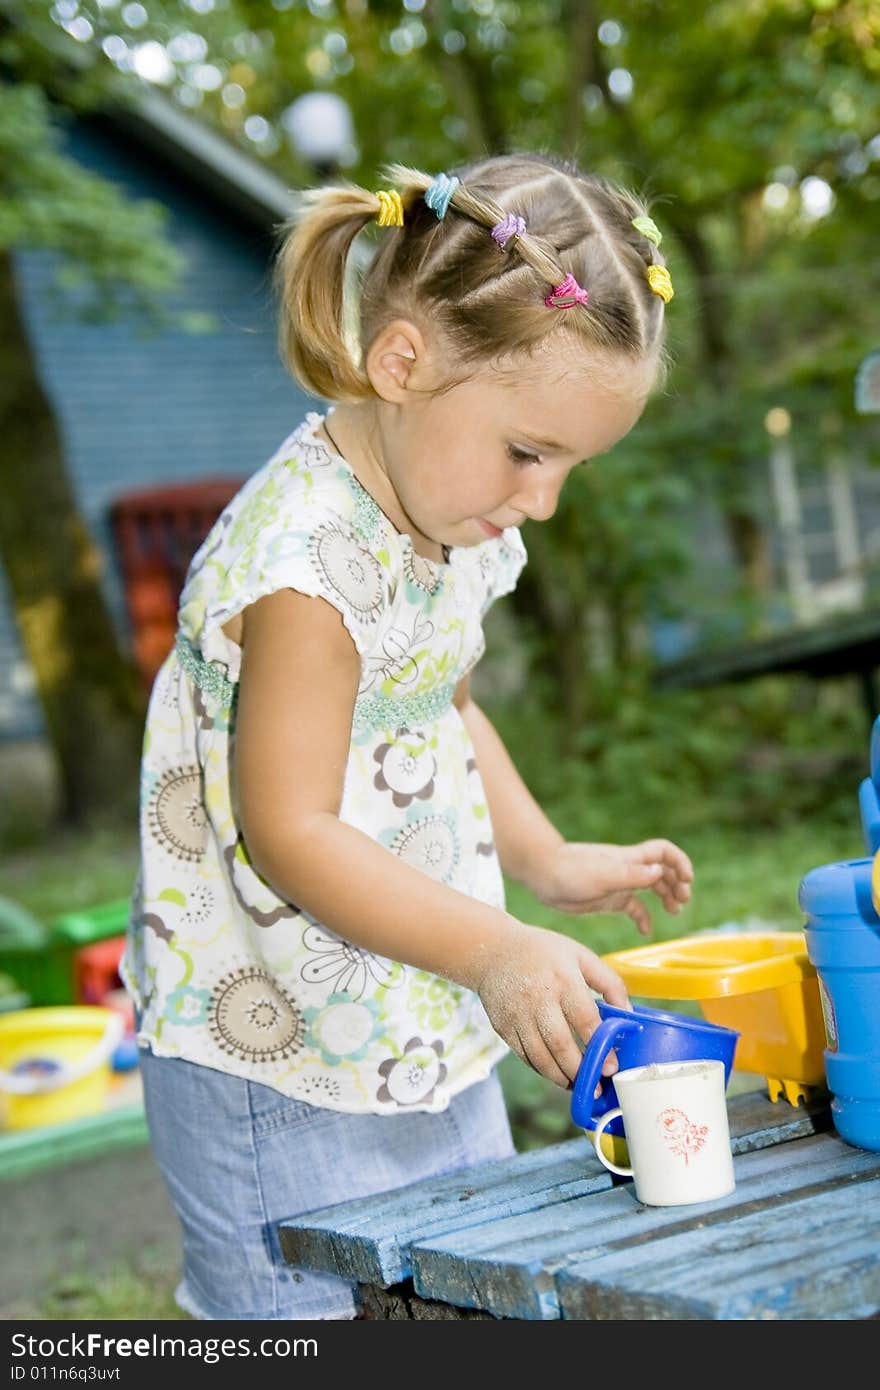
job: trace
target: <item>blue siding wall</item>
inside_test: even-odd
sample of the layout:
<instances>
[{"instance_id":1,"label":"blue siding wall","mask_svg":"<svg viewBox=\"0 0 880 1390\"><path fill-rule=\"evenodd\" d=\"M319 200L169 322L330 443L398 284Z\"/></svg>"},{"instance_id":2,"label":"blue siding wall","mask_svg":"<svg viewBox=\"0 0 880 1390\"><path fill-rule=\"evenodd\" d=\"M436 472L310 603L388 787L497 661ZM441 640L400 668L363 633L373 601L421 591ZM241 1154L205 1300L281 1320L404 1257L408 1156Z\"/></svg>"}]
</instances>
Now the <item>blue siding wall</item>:
<instances>
[{"instance_id":1,"label":"blue siding wall","mask_svg":"<svg viewBox=\"0 0 880 1390\"><path fill-rule=\"evenodd\" d=\"M105 592L121 634L125 631L122 598L107 529L107 508L116 495L131 488L214 475L245 476L259 467L308 409L321 406L293 382L277 357L269 243L191 193L174 178L109 134L78 122L64 134L68 152L81 163L120 185L128 194L161 202L169 211L168 236L189 261L176 305L216 316L218 330L198 337L178 330L147 337L133 320L94 325L56 316L46 294L56 263L49 253L24 251L15 260L19 299L44 386L53 404L78 505L106 553ZM28 691L29 671L10 610L6 580L0 567L0 739L33 736L43 730L39 705Z\"/></svg>"}]
</instances>

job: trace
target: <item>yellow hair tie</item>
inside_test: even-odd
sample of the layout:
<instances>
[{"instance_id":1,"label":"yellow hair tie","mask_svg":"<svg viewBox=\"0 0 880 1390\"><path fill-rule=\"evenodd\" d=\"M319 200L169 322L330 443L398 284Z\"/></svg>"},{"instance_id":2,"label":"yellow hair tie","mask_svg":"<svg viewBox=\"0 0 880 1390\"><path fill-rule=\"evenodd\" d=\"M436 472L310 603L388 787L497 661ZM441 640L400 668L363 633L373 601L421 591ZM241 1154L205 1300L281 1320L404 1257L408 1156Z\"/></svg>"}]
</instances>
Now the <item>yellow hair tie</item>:
<instances>
[{"instance_id":1,"label":"yellow hair tie","mask_svg":"<svg viewBox=\"0 0 880 1390\"><path fill-rule=\"evenodd\" d=\"M667 267L652 263L647 269L647 280L652 291L663 299L664 303L667 303L675 296L669 272Z\"/></svg>"},{"instance_id":2,"label":"yellow hair tie","mask_svg":"<svg viewBox=\"0 0 880 1390\"><path fill-rule=\"evenodd\" d=\"M379 203L379 211L376 219L379 226L404 226L404 216L403 207L400 195L397 191L383 191L376 192L376 197Z\"/></svg>"}]
</instances>

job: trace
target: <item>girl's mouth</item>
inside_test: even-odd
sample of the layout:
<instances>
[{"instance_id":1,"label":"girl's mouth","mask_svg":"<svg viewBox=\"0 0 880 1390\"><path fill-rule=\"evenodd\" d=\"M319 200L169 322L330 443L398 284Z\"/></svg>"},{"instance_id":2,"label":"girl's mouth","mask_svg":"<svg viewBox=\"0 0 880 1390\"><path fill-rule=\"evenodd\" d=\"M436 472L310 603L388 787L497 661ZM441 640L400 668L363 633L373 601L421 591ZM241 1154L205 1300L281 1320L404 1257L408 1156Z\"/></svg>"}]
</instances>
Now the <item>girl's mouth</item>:
<instances>
[{"instance_id":1,"label":"girl's mouth","mask_svg":"<svg viewBox=\"0 0 880 1390\"><path fill-rule=\"evenodd\" d=\"M478 524L490 538L498 538L503 534L502 530L484 518L476 518Z\"/></svg>"}]
</instances>

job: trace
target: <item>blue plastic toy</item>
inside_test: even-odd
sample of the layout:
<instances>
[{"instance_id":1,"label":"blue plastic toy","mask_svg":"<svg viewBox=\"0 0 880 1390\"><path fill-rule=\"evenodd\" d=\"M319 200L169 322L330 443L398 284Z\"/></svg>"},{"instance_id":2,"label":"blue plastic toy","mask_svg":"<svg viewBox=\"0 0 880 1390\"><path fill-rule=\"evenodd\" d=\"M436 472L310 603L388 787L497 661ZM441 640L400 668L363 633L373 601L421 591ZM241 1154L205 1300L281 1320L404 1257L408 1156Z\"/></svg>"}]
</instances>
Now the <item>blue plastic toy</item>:
<instances>
[{"instance_id":1,"label":"blue plastic toy","mask_svg":"<svg viewBox=\"0 0 880 1390\"><path fill-rule=\"evenodd\" d=\"M620 1070L656 1063L711 1059L724 1061L726 1085L729 1081L739 1032L710 1022L641 1006L628 1010L598 1000L597 1007L602 1020L586 1045L574 1086L571 1104L571 1116L574 1123L583 1129L591 1129L606 1111L619 1105L612 1078L600 1076L602 1065L609 1051L615 1049ZM624 1134L619 1117L607 1126L606 1133ZM593 1093L601 1081L601 1093L597 1098Z\"/></svg>"},{"instance_id":2,"label":"blue plastic toy","mask_svg":"<svg viewBox=\"0 0 880 1390\"><path fill-rule=\"evenodd\" d=\"M870 775L864 779L859 788L859 797L862 825L867 850L873 855L880 851L880 716L873 725L870 747Z\"/></svg>"},{"instance_id":3,"label":"blue plastic toy","mask_svg":"<svg viewBox=\"0 0 880 1390\"><path fill-rule=\"evenodd\" d=\"M117 1073L129 1072L137 1067L139 1059L139 1051L136 1039L133 1035L127 1034L118 1044L112 1056L111 1063L113 1071Z\"/></svg>"},{"instance_id":4,"label":"blue plastic toy","mask_svg":"<svg viewBox=\"0 0 880 1390\"><path fill-rule=\"evenodd\" d=\"M871 857L828 864L810 871L800 883L798 901L806 917L805 936L809 958L817 972L827 1043L823 1057L834 1126L841 1138L859 1148L880 1152L880 915L877 888L880 852L880 716L872 729L870 756L871 775L858 788L864 838Z\"/></svg>"}]
</instances>

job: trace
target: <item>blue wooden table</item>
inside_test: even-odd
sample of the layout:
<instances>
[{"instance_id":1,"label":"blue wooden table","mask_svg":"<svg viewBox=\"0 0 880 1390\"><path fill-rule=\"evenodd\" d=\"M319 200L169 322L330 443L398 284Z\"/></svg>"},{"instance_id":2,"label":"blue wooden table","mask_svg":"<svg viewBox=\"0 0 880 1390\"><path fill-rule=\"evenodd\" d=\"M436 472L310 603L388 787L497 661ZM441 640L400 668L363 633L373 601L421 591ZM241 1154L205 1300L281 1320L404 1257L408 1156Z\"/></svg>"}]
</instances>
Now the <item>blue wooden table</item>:
<instances>
[{"instance_id":1,"label":"blue wooden table","mask_svg":"<svg viewBox=\"0 0 880 1390\"><path fill-rule=\"evenodd\" d=\"M280 1224L281 1247L289 1264L339 1274L358 1282L368 1319L498 1318L521 1319L864 1319L880 1316L880 1155L847 1146L833 1131L827 1095L795 1108L756 1091L732 1097L728 1102L737 1190L723 1199L686 1207L649 1208L636 1201L632 1181L614 1178L598 1161L586 1136L373 1197L326 1208Z\"/></svg>"}]
</instances>

